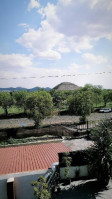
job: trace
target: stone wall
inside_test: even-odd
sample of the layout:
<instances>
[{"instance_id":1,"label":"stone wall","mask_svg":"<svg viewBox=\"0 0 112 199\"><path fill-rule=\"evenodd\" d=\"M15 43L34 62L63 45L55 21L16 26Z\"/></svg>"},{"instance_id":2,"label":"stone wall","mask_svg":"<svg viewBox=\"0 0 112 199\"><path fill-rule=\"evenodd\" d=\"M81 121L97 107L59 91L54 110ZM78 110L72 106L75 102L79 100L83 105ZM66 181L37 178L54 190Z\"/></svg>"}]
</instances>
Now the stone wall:
<instances>
[{"instance_id":1,"label":"stone wall","mask_svg":"<svg viewBox=\"0 0 112 199\"><path fill-rule=\"evenodd\" d=\"M41 128L36 129L32 128L19 128L9 129L5 129L0 131L0 140L2 140L6 139L10 137L19 138L23 138L33 136L38 136L49 135L64 136L71 136L75 134L77 134L77 133L76 129L71 129L61 125L54 125L56 126L52 126Z\"/></svg>"}]
</instances>

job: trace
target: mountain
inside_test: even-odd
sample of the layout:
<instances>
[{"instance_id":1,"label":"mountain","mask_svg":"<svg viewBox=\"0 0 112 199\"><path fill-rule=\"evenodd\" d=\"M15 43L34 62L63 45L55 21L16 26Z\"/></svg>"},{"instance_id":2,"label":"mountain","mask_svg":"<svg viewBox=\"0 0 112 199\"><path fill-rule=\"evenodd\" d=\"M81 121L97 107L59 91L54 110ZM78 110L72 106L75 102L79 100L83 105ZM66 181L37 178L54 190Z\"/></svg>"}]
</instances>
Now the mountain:
<instances>
[{"instance_id":1,"label":"mountain","mask_svg":"<svg viewBox=\"0 0 112 199\"><path fill-rule=\"evenodd\" d=\"M54 87L53 89L58 90L64 90L62 91L71 90L76 90L80 88L80 87L72 83L68 82L62 82L62 83Z\"/></svg>"},{"instance_id":2,"label":"mountain","mask_svg":"<svg viewBox=\"0 0 112 199\"><path fill-rule=\"evenodd\" d=\"M5 91L9 92L14 91L18 91L25 90L30 92L31 91L37 91L41 89L45 89L47 91L51 89L52 88L46 87L47 88L36 87L29 89L23 87L19 87L13 88L14 87L11 87L7 88L0 88L0 91Z\"/></svg>"}]
</instances>

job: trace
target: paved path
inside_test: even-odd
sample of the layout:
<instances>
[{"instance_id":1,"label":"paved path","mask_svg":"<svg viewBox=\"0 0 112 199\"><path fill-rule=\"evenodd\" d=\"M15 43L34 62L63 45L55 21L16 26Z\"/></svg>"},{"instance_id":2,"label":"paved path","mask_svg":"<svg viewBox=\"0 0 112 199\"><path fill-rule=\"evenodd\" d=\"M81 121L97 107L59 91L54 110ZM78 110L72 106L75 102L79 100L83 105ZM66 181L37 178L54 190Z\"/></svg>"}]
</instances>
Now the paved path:
<instances>
[{"instance_id":1,"label":"paved path","mask_svg":"<svg viewBox=\"0 0 112 199\"><path fill-rule=\"evenodd\" d=\"M84 139L86 138L82 138L80 139L74 139L68 140L64 140L63 143L73 151L79 150L83 150L88 148L88 147L92 146L93 142L89 140Z\"/></svg>"}]
</instances>

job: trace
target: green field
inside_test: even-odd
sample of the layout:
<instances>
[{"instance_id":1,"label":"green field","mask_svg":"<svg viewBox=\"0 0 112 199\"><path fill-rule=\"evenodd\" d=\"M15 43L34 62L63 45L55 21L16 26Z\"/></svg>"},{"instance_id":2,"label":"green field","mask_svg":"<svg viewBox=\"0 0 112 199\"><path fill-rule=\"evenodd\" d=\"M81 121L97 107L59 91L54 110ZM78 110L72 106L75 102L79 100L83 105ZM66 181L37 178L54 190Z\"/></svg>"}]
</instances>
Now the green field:
<instances>
[{"instance_id":1,"label":"green field","mask_svg":"<svg viewBox=\"0 0 112 199\"><path fill-rule=\"evenodd\" d=\"M8 110L8 114L15 114L24 113L24 109L13 105L14 106L9 107ZM53 112L53 113L57 115L59 111L60 113L60 109L62 112L63 110L67 110L68 107L66 106L64 106L60 108L55 108ZM112 102L109 102L109 104L108 102L106 107L108 108L112 108ZM1 106L0 108L0 114L4 114L5 113L3 108ZM101 103L97 105L98 108L104 106L104 105L105 104ZM95 105L94 106L95 108Z\"/></svg>"},{"instance_id":2,"label":"green field","mask_svg":"<svg viewBox=\"0 0 112 199\"><path fill-rule=\"evenodd\" d=\"M13 106L9 108L8 109L8 114L17 114L25 112L24 111L24 109L22 108L18 108L17 106ZM0 114L4 114L4 110L1 106L0 109Z\"/></svg>"}]
</instances>

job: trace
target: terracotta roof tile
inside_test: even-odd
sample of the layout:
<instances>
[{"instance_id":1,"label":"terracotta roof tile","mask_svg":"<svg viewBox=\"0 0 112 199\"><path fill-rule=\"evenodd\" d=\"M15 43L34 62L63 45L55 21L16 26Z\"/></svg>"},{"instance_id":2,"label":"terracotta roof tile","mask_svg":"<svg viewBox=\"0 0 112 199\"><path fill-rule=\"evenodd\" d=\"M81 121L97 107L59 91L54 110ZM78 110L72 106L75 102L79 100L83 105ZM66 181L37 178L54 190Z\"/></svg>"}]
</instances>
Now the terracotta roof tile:
<instances>
[{"instance_id":1,"label":"terracotta roof tile","mask_svg":"<svg viewBox=\"0 0 112 199\"><path fill-rule=\"evenodd\" d=\"M60 152L71 151L71 149L66 146L62 143L50 143L48 144L33 145L27 146L10 147L6 148L0 148L0 175L12 173L24 172L36 170L41 170L50 168L52 163L57 162L58 162L58 153Z\"/></svg>"}]
</instances>

